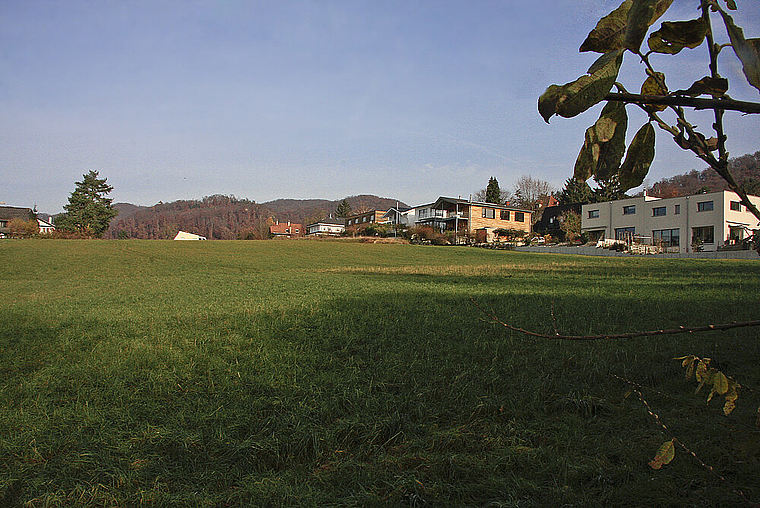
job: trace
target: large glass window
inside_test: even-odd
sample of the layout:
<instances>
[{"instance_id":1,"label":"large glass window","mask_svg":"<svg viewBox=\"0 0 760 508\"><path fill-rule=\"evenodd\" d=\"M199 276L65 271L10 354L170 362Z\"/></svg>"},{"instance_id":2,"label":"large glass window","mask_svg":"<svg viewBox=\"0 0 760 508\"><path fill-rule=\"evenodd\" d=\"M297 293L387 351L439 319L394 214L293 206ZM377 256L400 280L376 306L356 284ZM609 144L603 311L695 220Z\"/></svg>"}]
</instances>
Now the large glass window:
<instances>
[{"instance_id":1,"label":"large glass window","mask_svg":"<svg viewBox=\"0 0 760 508\"><path fill-rule=\"evenodd\" d=\"M634 205L623 206L623 215L628 215L637 213L636 212L636 206Z\"/></svg>"},{"instance_id":2,"label":"large glass window","mask_svg":"<svg viewBox=\"0 0 760 508\"><path fill-rule=\"evenodd\" d=\"M597 208L596 210L589 210L588 213L588 217L589 219L598 218L600 217L600 212Z\"/></svg>"},{"instance_id":3,"label":"large glass window","mask_svg":"<svg viewBox=\"0 0 760 508\"><path fill-rule=\"evenodd\" d=\"M510 211L508 210L501 210L500 212L500 216L501 220L510 220Z\"/></svg>"},{"instance_id":4,"label":"large glass window","mask_svg":"<svg viewBox=\"0 0 760 508\"><path fill-rule=\"evenodd\" d=\"M488 218L492 219L495 218L495 209L493 208L488 208L484 207L483 209L482 207L482 217L484 218Z\"/></svg>"},{"instance_id":5,"label":"large glass window","mask_svg":"<svg viewBox=\"0 0 760 508\"><path fill-rule=\"evenodd\" d=\"M714 226L705 226L701 227L696 227L692 228L692 236L693 242L699 240L703 243L710 244L714 243Z\"/></svg>"},{"instance_id":6,"label":"large glass window","mask_svg":"<svg viewBox=\"0 0 760 508\"><path fill-rule=\"evenodd\" d=\"M655 217L661 216L665 216L666 214L666 207L662 206L664 207L654 207L652 210L654 218Z\"/></svg>"},{"instance_id":7,"label":"large glass window","mask_svg":"<svg viewBox=\"0 0 760 508\"><path fill-rule=\"evenodd\" d=\"M709 211L713 211L714 207L714 205L713 201L707 201L703 202L698 202L697 205L697 211L700 212Z\"/></svg>"},{"instance_id":8,"label":"large glass window","mask_svg":"<svg viewBox=\"0 0 760 508\"><path fill-rule=\"evenodd\" d=\"M627 227L623 228L615 228L615 240L627 240L635 234L635 227Z\"/></svg>"},{"instance_id":9,"label":"large glass window","mask_svg":"<svg viewBox=\"0 0 760 508\"><path fill-rule=\"evenodd\" d=\"M653 230L653 240L656 245L660 245L664 247L676 247L680 246L680 229L665 229L663 230Z\"/></svg>"}]
</instances>

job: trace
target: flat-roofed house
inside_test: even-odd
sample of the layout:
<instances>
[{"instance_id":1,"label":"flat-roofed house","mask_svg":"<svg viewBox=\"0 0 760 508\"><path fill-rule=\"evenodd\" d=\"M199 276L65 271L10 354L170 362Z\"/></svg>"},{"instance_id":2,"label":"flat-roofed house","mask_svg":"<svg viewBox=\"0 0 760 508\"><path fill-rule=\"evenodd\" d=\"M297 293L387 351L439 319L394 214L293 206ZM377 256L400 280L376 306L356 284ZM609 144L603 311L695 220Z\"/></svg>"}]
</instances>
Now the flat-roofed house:
<instances>
[{"instance_id":1,"label":"flat-roofed house","mask_svg":"<svg viewBox=\"0 0 760 508\"><path fill-rule=\"evenodd\" d=\"M724 246L739 242L760 228L757 218L747 210L736 193L729 190L671 198L661 198L646 196L582 205L582 230L593 241L607 239L612 240L641 239L659 246L670 252L692 252L695 246L704 251L715 251ZM760 197L749 196L751 202L760 208Z\"/></svg>"}]
</instances>

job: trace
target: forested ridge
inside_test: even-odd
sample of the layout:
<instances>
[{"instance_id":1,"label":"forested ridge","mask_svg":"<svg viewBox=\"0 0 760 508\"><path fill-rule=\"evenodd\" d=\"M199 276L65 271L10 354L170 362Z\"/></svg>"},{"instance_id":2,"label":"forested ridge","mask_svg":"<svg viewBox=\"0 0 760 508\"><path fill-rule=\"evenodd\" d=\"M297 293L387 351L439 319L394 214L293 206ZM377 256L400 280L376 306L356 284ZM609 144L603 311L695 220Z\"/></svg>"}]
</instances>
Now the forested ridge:
<instances>
[{"instance_id":1,"label":"forested ridge","mask_svg":"<svg viewBox=\"0 0 760 508\"><path fill-rule=\"evenodd\" d=\"M660 180L650 186L646 186L648 195L665 198L685 196L703 192L714 192L728 189L727 183L711 167L701 171L693 170L689 172ZM747 154L729 160L729 170L739 184L743 186L746 192L752 195L760 195L760 150L752 154Z\"/></svg>"},{"instance_id":2,"label":"forested ridge","mask_svg":"<svg viewBox=\"0 0 760 508\"><path fill-rule=\"evenodd\" d=\"M112 238L171 239L181 230L201 235L211 239L251 239L266 238L269 225L276 221L290 221L304 224L318 220L334 213L341 200L310 199L306 200L280 199L260 204L248 199L224 195L212 195L199 200L182 200L145 207L141 207L127 203L117 203L113 205L120 213L111 223L105 237ZM354 211L374 209L386 209L397 204L405 205L397 200L369 195L360 195L345 198Z\"/></svg>"}]
</instances>

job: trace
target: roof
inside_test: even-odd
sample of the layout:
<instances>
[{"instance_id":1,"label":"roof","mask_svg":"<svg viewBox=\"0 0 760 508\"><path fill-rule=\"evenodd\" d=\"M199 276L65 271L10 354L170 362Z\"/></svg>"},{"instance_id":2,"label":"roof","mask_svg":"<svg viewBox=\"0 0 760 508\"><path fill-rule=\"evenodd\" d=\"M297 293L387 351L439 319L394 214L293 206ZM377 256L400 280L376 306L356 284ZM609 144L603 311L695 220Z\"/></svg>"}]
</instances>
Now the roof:
<instances>
[{"instance_id":1,"label":"roof","mask_svg":"<svg viewBox=\"0 0 760 508\"><path fill-rule=\"evenodd\" d=\"M286 223L274 224L269 227L270 233L275 234L279 234L283 235L290 234L296 234L296 229L300 233L303 228L302 224L298 223L294 223Z\"/></svg>"},{"instance_id":2,"label":"roof","mask_svg":"<svg viewBox=\"0 0 760 508\"><path fill-rule=\"evenodd\" d=\"M174 240L206 240L206 237L182 231L179 231L175 237Z\"/></svg>"},{"instance_id":3,"label":"roof","mask_svg":"<svg viewBox=\"0 0 760 508\"><path fill-rule=\"evenodd\" d=\"M324 219L308 224L307 227L319 224L334 225L345 226L345 219L341 218L324 218Z\"/></svg>"},{"instance_id":4,"label":"roof","mask_svg":"<svg viewBox=\"0 0 760 508\"><path fill-rule=\"evenodd\" d=\"M16 218L20 218L26 220L31 219L33 213L32 208L8 206L4 205L0 207L0 219L7 220Z\"/></svg>"},{"instance_id":5,"label":"roof","mask_svg":"<svg viewBox=\"0 0 760 508\"><path fill-rule=\"evenodd\" d=\"M519 211L527 213L534 213L530 210L524 209L508 205L493 203L470 201L465 199L440 196L432 205L434 208L444 203L453 204L474 205L500 209Z\"/></svg>"}]
</instances>

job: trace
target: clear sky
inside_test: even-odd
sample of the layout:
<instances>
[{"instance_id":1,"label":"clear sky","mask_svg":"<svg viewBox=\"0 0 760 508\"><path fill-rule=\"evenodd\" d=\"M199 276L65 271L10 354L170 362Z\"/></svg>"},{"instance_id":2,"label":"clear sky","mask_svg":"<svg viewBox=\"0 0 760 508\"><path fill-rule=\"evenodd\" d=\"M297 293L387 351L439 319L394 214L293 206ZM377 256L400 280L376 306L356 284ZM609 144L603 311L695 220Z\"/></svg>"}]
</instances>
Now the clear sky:
<instances>
[{"instance_id":1,"label":"clear sky","mask_svg":"<svg viewBox=\"0 0 760 508\"><path fill-rule=\"evenodd\" d=\"M82 175L93 168L109 179L115 201L146 205L219 193L263 201L279 198L339 198L368 192L418 205L442 195L465 196L485 186L491 175L508 188L522 175L532 175L560 187L570 175L587 126L596 120L600 106L573 120L555 118L547 126L537 112L537 98L549 84L569 82L584 73L598 55L577 50L598 19L620 3L602 0L460 1L432 0L322 1L68 0L64 1L2 0L0 12L0 201L57 214ZM693 80L706 75L703 46L682 56L655 58L655 65L667 71L670 89L687 88ZM706 166L701 161L675 147L671 139L660 131L650 181ZM760 150L760 117L727 115L728 147L733 157ZM759 101L760 93L746 85L736 58L728 48L721 57L721 72L732 81L729 93L736 99ZM760 37L760 1L736 0L741 10L734 16L748 37ZM642 82L643 70L629 53L620 79L633 90ZM696 18L697 0L675 0L669 19ZM644 120L643 114L632 112L629 140ZM701 114L694 123L707 130L712 119Z\"/></svg>"}]
</instances>

